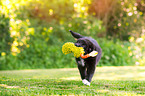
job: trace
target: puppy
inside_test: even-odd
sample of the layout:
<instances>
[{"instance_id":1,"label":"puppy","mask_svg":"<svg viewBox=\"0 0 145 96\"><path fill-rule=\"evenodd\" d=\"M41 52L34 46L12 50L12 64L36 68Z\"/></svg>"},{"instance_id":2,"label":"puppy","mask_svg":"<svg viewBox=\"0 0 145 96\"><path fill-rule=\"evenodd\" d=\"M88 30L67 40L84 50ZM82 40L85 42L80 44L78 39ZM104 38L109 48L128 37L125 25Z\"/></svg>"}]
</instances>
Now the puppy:
<instances>
[{"instance_id":1,"label":"puppy","mask_svg":"<svg viewBox=\"0 0 145 96\"><path fill-rule=\"evenodd\" d=\"M89 57L85 59L80 58L82 57L76 58L76 60L78 67L81 77L82 81L85 85L89 85L90 87L90 83L95 72L96 66L99 61L101 58L102 50L100 46L99 45L96 40L92 39L93 38L83 36L78 33L72 32L74 31L69 30L71 33L73 37L77 39L77 43L76 41L75 46L79 47L83 47L85 52L84 56L85 55L88 54L93 51L97 51L98 52L97 56L93 57Z\"/></svg>"}]
</instances>

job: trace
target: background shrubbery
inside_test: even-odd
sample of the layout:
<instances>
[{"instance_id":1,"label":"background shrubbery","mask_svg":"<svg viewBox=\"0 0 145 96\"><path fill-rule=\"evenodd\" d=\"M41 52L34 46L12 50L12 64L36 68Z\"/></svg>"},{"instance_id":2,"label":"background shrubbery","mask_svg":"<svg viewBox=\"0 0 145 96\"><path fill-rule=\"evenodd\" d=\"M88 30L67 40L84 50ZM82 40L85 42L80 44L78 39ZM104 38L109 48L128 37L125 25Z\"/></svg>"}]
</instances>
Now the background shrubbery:
<instances>
[{"instance_id":1,"label":"background shrubbery","mask_svg":"<svg viewBox=\"0 0 145 96\"><path fill-rule=\"evenodd\" d=\"M118 1L114 0L85 0L81 1L67 0L52 1L48 0L40 0L36 1L32 0L26 1L28 0L2 0L0 3L0 51L0 70L9 69L19 69L42 68L61 68L76 67L75 60L72 54L64 55L61 51L61 46L66 42L75 42L74 38L71 35L68 30L72 30L86 36L90 36L97 40L101 47L103 51L102 58L98 66L117 66L140 65L145 65L145 46L144 48L145 40L145 20L144 11L140 10L139 4L144 4L145 2L136 2L136 0L129 1L125 0Z\"/></svg>"}]
</instances>

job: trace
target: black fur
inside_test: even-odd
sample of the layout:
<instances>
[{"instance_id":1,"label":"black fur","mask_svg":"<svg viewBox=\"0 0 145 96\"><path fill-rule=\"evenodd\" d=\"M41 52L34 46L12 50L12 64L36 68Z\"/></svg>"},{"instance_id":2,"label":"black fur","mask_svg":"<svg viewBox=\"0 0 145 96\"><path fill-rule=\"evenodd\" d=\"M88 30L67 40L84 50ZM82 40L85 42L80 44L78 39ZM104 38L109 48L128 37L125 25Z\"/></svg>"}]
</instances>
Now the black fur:
<instances>
[{"instance_id":1,"label":"black fur","mask_svg":"<svg viewBox=\"0 0 145 96\"><path fill-rule=\"evenodd\" d=\"M83 36L78 33L72 32L74 31L69 30L71 33L73 37L77 39L77 43L76 41L75 46L79 47L83 47L86 55L87 54L88 54L93 51L98 51L98 55L94 57L90 57L85 59L80 58L76 58L76 61L78 65L78 67L81 77L82 80L85 79L89 81L90 83L91 81L93 76L96 68L97 63L98 63L101 58L102 50L98 43L97 42L97 41L91 38Z\"/></svg>"}]
</instances>

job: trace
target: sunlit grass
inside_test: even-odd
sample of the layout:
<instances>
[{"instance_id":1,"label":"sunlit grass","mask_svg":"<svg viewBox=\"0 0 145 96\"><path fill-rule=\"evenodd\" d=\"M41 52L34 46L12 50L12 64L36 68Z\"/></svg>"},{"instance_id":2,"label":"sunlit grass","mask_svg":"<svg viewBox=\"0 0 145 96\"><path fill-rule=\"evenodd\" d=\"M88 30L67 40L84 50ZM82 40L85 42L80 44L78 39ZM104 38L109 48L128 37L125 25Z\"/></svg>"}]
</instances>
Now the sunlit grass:
<instances>
[{"instance_id":1,"label":"sunlit grass","mask_svg":"<svg viewBox=\"0 0 145 96\"><path fill-rule=\"evenodd\" d=\"M144 95L145 93L145 67L139 67L135 66L133 67L97 67L96 72L90 87L88 86L83 85L80 78L79 73L77 68L61 69L51 69L23 70L4 71L0 71L0 95L4 96L11 95L27 95L31 96L36 95L75 95L79 94L80 96L93 94L96 95L111 95L118 96L118 95L122 96L124 95L129 96Z\"/></svg>"}]
</instances>

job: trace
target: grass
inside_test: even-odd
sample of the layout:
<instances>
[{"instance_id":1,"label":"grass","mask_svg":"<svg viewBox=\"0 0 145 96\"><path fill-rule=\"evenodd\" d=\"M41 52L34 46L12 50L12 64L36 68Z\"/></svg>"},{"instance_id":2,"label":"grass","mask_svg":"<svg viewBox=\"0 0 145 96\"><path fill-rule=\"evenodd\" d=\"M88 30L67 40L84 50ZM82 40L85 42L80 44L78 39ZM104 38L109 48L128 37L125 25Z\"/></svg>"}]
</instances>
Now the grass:
<instances>
[{"instance_id":1,"label":"grass","mask_svg":"<svg viewBox=\"0 0 145 96\"><path fill-rule=\"evenodd\" d=\"M4 71L0 71L0 95L3 96L32 96L36 95L41 96L47 95L45 96L52 95L71 95L84 96L84 95L88 96L92 95L105 96L124 96L124 95L128 96L145 95L145 67L139 67L135 66L133 67L97 67L95 75L91 84L91 86L87 86L83 85L78 72L77 68L61 69L47 69L27 70L22 70Z\"/></svg>"}]
</instances>

